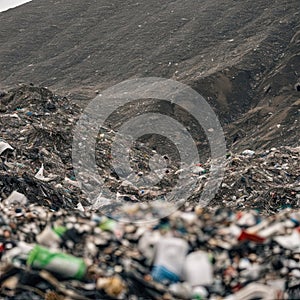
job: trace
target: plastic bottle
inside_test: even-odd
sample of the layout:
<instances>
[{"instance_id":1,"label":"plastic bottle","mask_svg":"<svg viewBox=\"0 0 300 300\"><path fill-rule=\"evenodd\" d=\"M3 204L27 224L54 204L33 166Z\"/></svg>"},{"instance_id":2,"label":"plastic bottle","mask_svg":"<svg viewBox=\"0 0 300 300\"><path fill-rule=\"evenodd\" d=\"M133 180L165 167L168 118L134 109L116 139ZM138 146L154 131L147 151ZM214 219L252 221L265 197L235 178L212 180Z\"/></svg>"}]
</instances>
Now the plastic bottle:
<instances>
[{"instance_id":1,"label":"plastic bottle","mask_svg":"<svg viewBox=\"0 0 300 300\"><path fill-rule=\"evenodd\" d=\"M180 281L180 276L182 272L184 262L188 249L188 245L186 241L182 239L178 238L165 238L161 237L163 238L157 243L155 260L154 267L152 271L152 276L155 281L161 282L166 280L173 283Z\"/></svg>"},{"instance_id":2,"label":"plastic bottle","mask_svg":"<svg viewBox=\"0 0 300 300\"><path fill-rule=\"evenodd\" d=\"M34 268L40 269L44 269L51 272L58 274L63 277L66 278L82 279L85 275L87 268L85 263L83 259L79 258L63 253L55 252L40 246L36 244L30 252L27 259L27 265L28 265Z\"/></svg>"}]
</instances>

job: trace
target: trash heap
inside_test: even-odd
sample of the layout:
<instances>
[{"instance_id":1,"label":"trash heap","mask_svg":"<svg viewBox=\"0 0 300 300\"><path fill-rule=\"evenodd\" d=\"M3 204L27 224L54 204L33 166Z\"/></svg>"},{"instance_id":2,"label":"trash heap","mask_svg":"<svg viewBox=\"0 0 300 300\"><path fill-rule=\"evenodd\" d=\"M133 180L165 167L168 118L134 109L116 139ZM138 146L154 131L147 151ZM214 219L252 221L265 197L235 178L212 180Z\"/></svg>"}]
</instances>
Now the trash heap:
<instances>
[{"instance_id":1,"label":"trash heap","mask_svg":"<svg viewBox=\"0 0 300 300\"><path fill-rule=\"evenodd\" d=\"M269 215L278 213L285 208L293 208L298 209L300 206L300 170L299 166L300 152L300 147L294 147L282 146L282 147L263 150L255 152L251 150L247 149L240 154L228 155L225 170L226 173L218 194L211 205L219 205L221 202L225 207L233 209L255 209L259 210L261 214Z\"/></svg>"},{"instance_id":2,"label":"trash heap","mask_svg":"<svg viewBox=\"0 0 300 300\"><path fill-rule=\"evenodd\" d=\"M210 161L188 166L184 171L186 183L195 178L198 182L191 195L174 214L155 220L158 216L151 216L151 198L162 197L175 186L178 172L178 163L169 156L141 143L136 144L133 150L134 164L137 172L133 176L143 177L150 172L147 162L153 155L160 154L167 163L167 171L159 185L150 191L121 179L111 165L111 148L115 134L110 128L101 128L97 142L96 150L99 173L105 180L104 186L109 191L104 198L110 202L91 203L82 192L80 182L76 180L72 163L72 139L74 126L82 110L69 100L54 94L47 89L30 86L23 86L0 96L0 299L9 299L219 299L300 299L300 215L298 210L300 202L300 147L281 147L257 151L246 149L241 153L227 153L224 178L216 198L205 207L199 205L198 199L210 175ZM115 212L118 207L117 217L149 216L150 222L142 224L118 222L105 216L102 212ZM130 205L118 205L125 202Z\"/></svg>"},{"instance_id":3,"label":"trash heap","mask_svg":"<svg viewBox=\"0 0 300 300\"><path fill-rule=\"evenodd\" d=\"M90 212L72 212L64 210L52 211L47 208L33 204L26 205L22 200L8 206L5 199L0 205L1 210L0 221L0 287L1 299L242 299L300 299L300 213L287 209L276 215L266 218L260 216L257 211L241 212L234 213L225 209L211 211L198 207L190 211L179 211L150 225L142 224L138 225L117 222L102 215Z\"/></svg>"},{"instance_id":4,"label":"trash heap","mask_svg":"<svg viewBox=\"0 0 300 300\"><path fill-rule=\"evenodd\" d=\"M103 187L107 192L104 196L108 201L99 202L94 199L88 199L82 194L81 183L76 180L72 162L72 136L78 134L73 130L82 110L78 106L68 99L54 94L46 88L40 88L32 86L23 86L0 96L1 127L0 138L1 163L0 168L0 181L1 199L7 198L13 191L18 191L26 195L30 202L48 206L53 209L63 208L92 207L109 213L110 209L116 210L123 202L134 205L140 203L147 204L158 197L162 198L175 187L179 190L185 190L192 183L196 182L195 186L185 204L195 206L209 178L211 164L210 160L187 167L183 170L176 159L172 154L162 153L146 144L136 143L132 150L132 163L134 172L125 180L119 177L118 170L113 169L111 150L116 134L112 129L105 127L100 128L95 150L99 176L104 179ZM224 168L225 172L222 184L216 197L209 205L213 207L219 206L234 209L258 209L261 214L270 215L278 212L286 207L298 208L300 203L299 171L300 147L281 147L257 151L246 149L241 153L228 153ZM166 166L162 178L159 183L151 188L135 186L133 177L145 178L150 175L149 164L150 158L161 157ZM176 186L179 172L182 176L184 185ZM87 180L91 181L91 174L87 172ZM161 161L152 162L158 166L162 165ZM97 181L94 186L100 185Z\"/></svg>"},{"instance_id":5,"label":"trash heap","mask_svg":"<svg viewBox=\"0 0 300 300\"><path fill-rule=\"evenodd\" d=\"M78 192L74 191L73 183L71 154L72 130L75 121L80 112L79 108L66 98L54 94L47 89L30 86L23 86L3 95L0 101L0 110L1 114L0 123L0 152L1 157L0 172L0 186L2 199L16 190L26 195L30 201L51 207L53 209L64 208L74 208L78 203Z\"/></svg>"}]
</instances>

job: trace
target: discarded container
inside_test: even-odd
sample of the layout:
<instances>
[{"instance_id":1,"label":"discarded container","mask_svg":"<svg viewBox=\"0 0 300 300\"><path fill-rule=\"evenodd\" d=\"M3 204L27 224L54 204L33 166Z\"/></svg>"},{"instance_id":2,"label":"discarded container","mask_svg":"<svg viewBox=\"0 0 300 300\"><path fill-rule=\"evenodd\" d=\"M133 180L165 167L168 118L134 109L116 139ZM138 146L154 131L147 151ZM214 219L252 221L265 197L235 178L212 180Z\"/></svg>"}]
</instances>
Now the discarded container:
<instances>
[{"instance_id":1,"label":"discarded container","mask_svg":"<svg viewBox=\"0 0 300 300\"><path fill-rule=\"evenodd\" d=\"M82 258L78 258L68 254L57 252L53 252L46 248L36 245L29 254L27 261L27 265L28 265L34 268L40 269L44 269L57 274L64 278L68 278L81 279L85 276L87 268L86 264Z\"/></svg>"},{"instance_id":2,"label":"discarded container","mask_svg":"<svg viewBox=\"0 0 300 300\"><path fill-rule=\"evenodd\" d=\"M99 226L101 230L105 231L109 231L113 233L114 233L115 237L119 238L118 239L122 238L124 232L122 226L116 221L112 219L106 217L102 217Z\"/></svg>"},{"instance_id":3,"label":"discarded container","mask_svg":"<svg viewBox=\"0 0 300 300\"><path fill-rule=\"evenodd\" d=\"M155 249L156 245L161 238L160 232L156 231L153 232L147 231L142 235L138 243L138 248L141 253L145 256L147 260L147 264L151 265L153 262L153 261L155 254Z\"/></svg>"},{"instance_id":4,"label":"discarded container","mask_svg":"<svg viewBox=\"0 0 300 300\"><path fill-rule=\"evenodd\" d=\"M208 254L202 251L199 251L191 253L186 257L184 265L184 276L187 282L193 287L200 286L204 285L205 286L211 285L213 282L213 271L211 263L210 263Z\"/></svg>"},{"instance_id":5,"label":"discarded container","mask_svg":"<svg viewBox=\"0 0 300 300\"><path fill-rule=\"evenodd\" d=\"M13 191L8 198L6 198L3 202L4 204L9 206L14 204L17 205L26 205L26 204L28 201L27 197L23 194L16 191Z\"/></svg>"},{"instance_id":6,"label":"discarded container","mask_svg":"<svg viewBox=\"0 0 300 300\"><path fill-rule=\"evenodd\" d=\"M156 250L156 255L154 265L152 272L152 276L154 280L161 282L166 280L174 283L179 281L183 268L185 257L188 250L188 245L186 241L182 239L176 238L163 238L157 243Z\"/></svg>"},{"instance_id":7,"label":"discarded container","mask_svg":"<svg viewBox=\"0 0 300 300\"><path fill-rule=\"evenodd\" d=\"M36 237L37 242L42 245L52 248L58 248L61 241L61 237L63 234L67 229L62 227L51 228L50 226L46 226L44 230L38 235Z\"/></svg>"}]
</instances>

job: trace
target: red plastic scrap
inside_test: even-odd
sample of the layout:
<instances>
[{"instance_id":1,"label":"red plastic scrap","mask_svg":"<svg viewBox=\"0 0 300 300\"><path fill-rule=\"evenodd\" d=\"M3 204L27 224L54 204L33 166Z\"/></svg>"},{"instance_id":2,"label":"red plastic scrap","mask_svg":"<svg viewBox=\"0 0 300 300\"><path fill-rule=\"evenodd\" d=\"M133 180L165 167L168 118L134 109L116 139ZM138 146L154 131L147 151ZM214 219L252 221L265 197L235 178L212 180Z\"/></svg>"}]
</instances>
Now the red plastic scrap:
<instances>
[{"instance_id":1,"label":"red plastic scrap","mask_svg":"<svg viewBox=\"0 0 300 300\"><path fill-rule=\"evenodd\" d=\"M263 243L265 240L266 239L255 234L248 233L247 231L243 230L242 231L238 238L238 241L243 241L245 240L254 242L259 243Z\"/></svg>"}]
</instances>

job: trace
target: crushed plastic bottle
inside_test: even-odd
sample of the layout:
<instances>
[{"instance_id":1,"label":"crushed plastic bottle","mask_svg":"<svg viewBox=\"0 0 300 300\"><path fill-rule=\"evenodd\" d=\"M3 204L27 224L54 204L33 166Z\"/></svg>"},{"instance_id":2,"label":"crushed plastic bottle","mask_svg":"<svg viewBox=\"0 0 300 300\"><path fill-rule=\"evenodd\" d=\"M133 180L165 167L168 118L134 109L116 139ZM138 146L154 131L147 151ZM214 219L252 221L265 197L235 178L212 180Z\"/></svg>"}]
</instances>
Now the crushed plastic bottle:
<instances>
[{"instance_id":1,"label":"crushed plastic bottle","mask_svg":"<svg viewBox=\"0 0 300 300\"><path fill-rule=\"evenodd\" d=\"M35 245L33 249L29 252L27 260L27 265L33 268L44 269L55 273L59 275L64 278L69 278L82 279L85 275L87 270L87 266L82 258L78 258L65 253L55 252L43 247L39 246L40 245Z\"/></svg>"}]
</instances>

